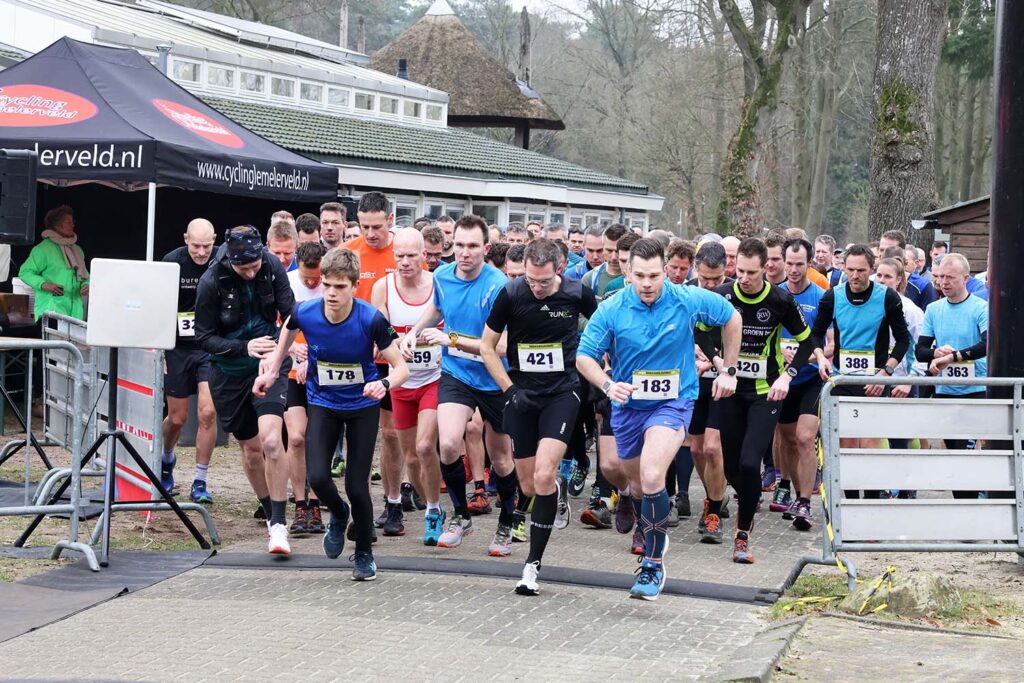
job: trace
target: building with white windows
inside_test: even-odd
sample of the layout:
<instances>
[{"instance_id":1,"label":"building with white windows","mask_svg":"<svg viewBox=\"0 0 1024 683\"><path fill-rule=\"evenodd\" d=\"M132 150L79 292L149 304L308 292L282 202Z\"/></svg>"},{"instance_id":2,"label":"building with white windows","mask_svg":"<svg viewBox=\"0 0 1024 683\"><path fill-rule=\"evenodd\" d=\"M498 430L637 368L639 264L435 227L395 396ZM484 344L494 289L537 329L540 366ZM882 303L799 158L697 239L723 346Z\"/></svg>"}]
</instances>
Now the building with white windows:
<instances>
[{"instance_id":1,"label":"building with white windows","mask_svg":"<svg viewBox=\"0 0 1024 683\"><path fill-rule=\"evenodd\" d=\"M579 226L623 220L633 226L648 227L650 212L660 210L664 200L643 184L616 177L448 126L448 93L368 68L366 55L280 29L152 0L0 0L0 66L38 51L63 36L107 46L133 48L164 69L172 79L242 125L288 149L338 167L339 196L357 197L367 190L383 190L393 201L398 222L409 223L418 216L461 215L472 211L499 225L536 220Z\"/></svg>"}]
</instances>

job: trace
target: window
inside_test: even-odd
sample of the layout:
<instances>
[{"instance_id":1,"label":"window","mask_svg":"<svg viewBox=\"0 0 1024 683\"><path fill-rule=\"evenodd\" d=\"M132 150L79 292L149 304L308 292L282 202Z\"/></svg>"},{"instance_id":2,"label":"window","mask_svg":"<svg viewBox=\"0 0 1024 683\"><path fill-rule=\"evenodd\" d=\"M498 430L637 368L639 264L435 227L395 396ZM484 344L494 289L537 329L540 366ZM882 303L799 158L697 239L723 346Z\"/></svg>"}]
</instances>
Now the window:
<instances>
[{"instance_id":1,"label":"window","mask_svg":"<svg viewBox=\"0 0 1024 683\"><path fill-rule=\"evenodd\" d=\"M396 98L381 96L379 102L379 111L384 114L389 114L398 115L398 99Z\"/></svg>"},{"instance_id":2,"label":"window","mask_svg":"<svg viewBox=\"0 0 1024 683\"><path fill-rule=\"evenodd\" d=\"M633 218L630 222L631 228L638 228L644 231L645 227L646 221L644 218Z\"/></svg>"},{"instance_id":3,"label":"window","mask_svg":"<svg viewBox=\"0 0 1024 683\"><path fill-rule=\"evenodd\" d=\"M426 202L424 206L425 210L424 214L434 220L440 218L444 213L444 204L440 203L436 203Z\"/></svg>"},{"instance_id":4,"label":"window","mask_svg":"<svg viewBox=\"0 0 1024 683\"><path fill-rule=\"evenodd\" d=\"M350 91L346 89L334 88L328 88L327 99L327 105L331 107L348 108L350 101Z\"/></svg>"},{"instance_id":5,"label":"window","mask_svg":"<svg viewBox=\"0 0 1024 683\"><path fill-rule=\"evenodd\" d=\"M443 114L443 107L439 105L430 105L428 104L426 108L426 118L430 121L441 121Z\"/></svg>"},{"instance_id":6,"label":"window","mask_svg":"<svg viewBox=\"0 0 1024 683\"><path fill-rule=\"evenodd\" d=\"M497 204L491 205L484 205L474 204L473 211L482 218L489 224L494 224L498 222L498 211L499 207Z\"/></svg>"},{"instance_id":7,"label":"window","mask_svg":"<svg viewBox=\"0 0 1024 683\"><path fill-rule=\"evenodd\" d=\"M595 214L585 214L585 225L589 227L590 225L598 224L600 220L600 216Z\"/></svg>"},{"instance_id":8,"label":"window","mask_svg":"<svg viewBox=\"0 0 1024 683\"><path fill-rule=\"evenodd\" d=\"M412 227L416 218L416 204L398 203L395 208L395 225L401 227Z\"/></svg>"},{"instance_id":9,"label":"window","mask_svg":"<svg viewBox=\"0 0 1024 683\"><path fill-rule=\"evenodd\" d=\"M321 103L323 99L323 86L316 84L303 82L300 86L300 99L308 102Z\"/></svg>"},{"instance_id":10,"label":"window","mask_svg":"<svg viewBox=\"0 0 1024 683\"><path fill-rule=\"evenodd\" d=\"M366 93L356 93L355 98L355 108L360 110L369 111L374 111L374 95Z\"/></svg>"},{"instance_id":11,"label":"window","mask_svg":"<svg viewBox=\"0 0 1024 683\"><path fill-rule=\"evenodd\" d=\"M235 76L235 71L231 69L212 65L208 65L207 70L207 83L212 86L220 88L234 88Z\"/></svg>"},{"instance_id":12,"label":"window","mask_svg":"<svg viewBox=\"0 0 1024 683\"><path fill-rule=\"evenodd\" d=\"M405 117L420 119L422 115L422 105L418 102L409 100L405 100L403 104L403 113Z\"/></svg>"},{"instance_id":13,"label":"window","mask_svg":"<svg viewBox=\"0 0 1024 683\"><path fill-rule=\"evenodd\" d=\"M543 225L545 222L545 212L532 212L528 214L528 220L531 222L538 222Z\"/></svg>"},{"instance_id":14,"label":"window","mask_svg":"<svg viewBox=\"0 0 1024 683\"><path fill-rule=\"evenodd\" d=\"M565 224L565 214L562 212L557 212L553 211L548 215L550 216L549 221L552 224Z\"/></svg>"},{"instance_id":15,"label":"window","mask_svg":"<svg viewBox=\"0 0 1024 683\"><path fill-rule=\"evenodd\" d=\"M271 80L271 93L275 96L285 98L294 98L295 92L295 81L291 79L272 77Z\"/></svg>"},{"instance_id":16,"label":"window","mask_svg":"<svg viewBox=\"0 0 1024 683\"><path fill-rule=\"evenodd\" d=\"M190 62L177 59L173 59L172 76L174 80L198 83L200 79L200 73L201 65L196 62Z\"/></svg>"},{"instance_id":17,"label":"window","mask_svg":"<svg viewBox=\"0 0 1024 683\"><path fill-rule=\"evenodd\" d=\"M517 223L525 227L526 219L526 214L521 211L510 211L509 216L509 225Z\"/></svg>"},{"instance_id":18,"label":"window","mask_svg":"<svg viewBox=\"0 0 1024 683\"><path fill-rule=\"evenodd\" d=\"M461 203L454 204L450 202L446 204L446 214L455 221L458 221L465 213L465 205Z\"/></svg>"},{"instance_id":19,"label":"window","mask_svg":"<svg viewBox=\"0 0 1024 683\"><path fill-rule=\"evenodd\" d=\"M583 220L583 216L571 216L569 222L570 227L578 228L582 230L584 229Z\"/></svg>"},{"instance_id":20,"label":"window","mask_svg":"<svg viewBox=\"0 0 1024 683\"><path fill-rule=\"evenodd\" d=\"M240 88L244 91L258 93L262 94L266 92L266 77L262 74L242 71L240 74Z\"/></svg>"},{"instance_id":21,"label":"window","mask_svg":"<svg viewBox=\"0 0 1024 683\"><path fill-rule=\"evenodd\" d=\"M613 221L611 217L604 216L606 217L601 217L599 222L601 227L606 228L611 225Z\"/></svg>"}]
</instances>

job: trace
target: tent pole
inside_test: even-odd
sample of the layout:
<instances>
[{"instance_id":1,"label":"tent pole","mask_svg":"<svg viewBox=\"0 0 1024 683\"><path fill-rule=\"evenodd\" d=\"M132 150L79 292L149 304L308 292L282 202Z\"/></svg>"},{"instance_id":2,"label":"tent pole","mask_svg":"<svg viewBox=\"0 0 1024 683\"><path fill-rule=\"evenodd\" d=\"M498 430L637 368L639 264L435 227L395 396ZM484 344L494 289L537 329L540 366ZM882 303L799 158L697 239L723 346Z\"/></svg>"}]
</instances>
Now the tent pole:
<instances>
[{"instance_id":1,"label":"tent pole","mask_svg":"<svg viewBox=\"0 0 1024 683\"><path fill-rule=\"evenodd\" d=\"M146 261L154 261L155 237L155 223L156 201L156 183L150 181L148 192L147 227Z\"/></svg>"}]
</instances>

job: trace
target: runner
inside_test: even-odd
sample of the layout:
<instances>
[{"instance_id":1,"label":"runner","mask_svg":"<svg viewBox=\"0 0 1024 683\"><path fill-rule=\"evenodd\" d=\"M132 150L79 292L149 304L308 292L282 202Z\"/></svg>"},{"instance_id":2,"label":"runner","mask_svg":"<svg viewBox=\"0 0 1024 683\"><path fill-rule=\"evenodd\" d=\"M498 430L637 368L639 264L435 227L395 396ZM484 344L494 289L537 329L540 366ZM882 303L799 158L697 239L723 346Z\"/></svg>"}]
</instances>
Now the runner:
<instances>
[{"instance_id":1,"label":"runner","mask_svg":"<svg viewBox=\"0 0 1024 683\"><path fill-rule=\"evenodd\" d=\"M764 280L768 254L764 241L748 237L738 246L736 265L737 280L730 285L722 285L716 291L735 307L742 318L742 336L739 360L735 372L738 378L736 393L717 406L717 425L721 435L725 476L738 494L738 509L733 561L742 564L754 563L749 547L754 518L761 491L761 462L764 454L771 445L781 405L789 391L790 382L807 361L813 348L810 333L799 308L790 294ZM783 325L790 330L799 345L793 362L785 363L778 343ZM700 340L703 351L721 373L724 364L706 327L701 326Z\"/></svg>"},{"instance_id":2,"label":"runner","mask_svg":"<svg viewBox=\"0 0 1024 683\"><path fill-rule=\"evenodd\" d=\"M344 231L346 227L345 223L347 210L344 205L339 202L328 202L321 205L320 210L320 234L323 245L329 249L339 246L342 242Z\"/></svg>"},{"instance_id":3,"label":"runner","mask_svg":"<svg viewBox=\"0 0 1024 683\"><path fill-rule=\"evenodd\" d=\"M456 221L448 215L444 215L436 220L437 227L440 228L444 236L444 250L441 259L443 263L451 263L455 261L454 246L453 240Z\"/></svg>"},{"instance_id":4,"label":"runner","mask_svg":"<svg viewBox=\"0 0 1024 683\"><path fill-rule=\"evenodd\" d=\"M207 474L217 436L216 415L209 387L209 354L197 345L195 338L196 291L199 281L208 268L215 240L214 226L205 219L197 218L190 222L184 235L185 246L179 247L164 256L163 261L177 263L180 267L178 299L177 332L175 348L165 353L164 391L167 404L167 415L162 424L162 431L164 448L161 459L161 483L168 492L172 492L174 485L173 471L176 463L175 449L182 429L187 420L189 397L197 395L198 428L195 439L196 453L196 469L189 497L193 502L212 504L213 499L207 488Z\"/></svg>"},{"instance_id":5,"label":"runner","mask_svg":"<svg viewBox=\"0 0 1024 683\"><path fill-rule=\"evenodd\" d=\"M227 231L224 253L211 264L199 281L196 296L196 343L212 357L209 386L221 427L236 438L242 450L244 471L266 514L269 536L268 552L276 554L289 554L288 531L285 521L288 480L288 462L281 438L287 391L287 373L291 364L288 360L264 397L252 397L252 389L259 372L259 361L275 349L276 322L291 314L294 302L287 276L279 261L263 249L259 231L254 226L238 226Z\"/></svg>"},{"instance_id":6,"label":"runner","mask_svg":"<svg viewBox=\"0 0 1024 683\"><path fill-rule=\"evenodd\" d=\"M569 519L568 482L558 470L572 432L580 402L575 364L579 317L589 318L598 307L594 294L579 283L563 279L557 272L563 253L552 240L540 238L526 246L526 276L509 283L500 291L489 314L479 347L487 370L505 396L504 425L511 438L517 478L525 496L534 497L531 519L530 548L516 592L521 595L537 595L540 590L537 581L544 553L552 528L566 528ZM498 354L497 345L507 328L508 371Z\"/></svg>"},{"instance_id":7,"label":"runner","mask_svg":"<svg viewBox=\"0 0 1024 683\"><path fill-rule=\"evenodd\" d=\"M726 261L725 276L728 278L736 278L736 266L737 252L740 242L739 238L733 235L727 235L721 239L721 244L725 250L726 254Z\"/></svg>"},{"instance_id":8,"label":"runner","mask_svg":"<svg viewBox=\"0 0 1024 683\"><path fill-rule=\"evenodd\" d=\"M434 272L438 267L444 263L443 258L445 235L438 226L429 226L423 229L421 233L425 244L424 253L424 262L427 268L430 272Z\"/></svg>"},{"instance_id":9,"label":"runner","mask_svg":"<svg viewBox=\"0 0 1024 683\"><path fill-rule=\"evenodd\" d=\"M604 262L586 273L582 278L583 284L592 290L599 301L615 290L611 283L622 276L618 256L618 243L629 231L624 224L614 223L606 228L603 234Z\"/></svg>"},{"instance_id":10,"label":"runner","mask_svg":"<svg viewBox=\"0 0 1024 683\"><path fill-rule=\"evenodd\" d=\"M295 500L295 515L289 530L293 533L323 533L325 529L322 521L319 500L308 496L306 471L306 448L307 410L306 389L303 382L307 373L307 346L301 331L290 350L293 365L289 372L287 400L284 422L288 436L287 449L289 464L290 479ZM320 269L320 263L327 250L320 243L307 241L300 244L295 255L297 269L288 273L289 283L297 304L323 296Z\"/></svg>"},{"instance_id":11,"label":"runner","mask_svg":"<svg viewBox=\"0 0 1024 683\"><path fill-rule=\"evenodd\" d=\"M810 498L814 491L817 471L817 453L815 448L819 425L818 412L819 395L823 384L815 364L807 364L790 383L790 390L783 402L777 427L778 453L783 477L769 506L770 511L783 512L783 519L792 519L795 529L807 531L812 528ZM805 239L788 240L784 247L786 280L780 287L790 293L803 313L806 323L813 326L824 289L809 280L807 276L812 246ZM792 364L799 345L787 327L782 330L781 346L784 360ZM791 479L795 486L795 497L791 493Z\"/></svg>"},{"instance_id":12,"label":"runner","mask_svg":"<svg viewBox=\"0 0 1024 683\"><path fill-rule=\"evenodd\" d=\"M693 325L697 322L724 327L726 360L731 364L736 362L741 328L740 316L721 298L697 288L665 284L664 253L657 242L643 238L633 245L628 267L632 285L618 295L602 303L586 327L578 349L577 369L590 383L602 389L612 402L612 421L618 452L634 480L641 479L643 495L640 523L645 533L645 552L636 582L630 591L631 597L655 600L664 586L666 575L663 559L667 544L666 526L670 504L665 489L666 470L683 442L699 387L694 362ZM715 380L715 399L731 395L737 381L731 373ZM608 376L601 364L606 352L611 357L612 377Z\"/></svg>"},{"instance_id":13,"label":"runner","mask_svg":"<svg viewBox=\"0 0 1024 683\"><path fill-rule=\"evenodd\" d=\"M361 271L358 255L347 249L331 249L320 262L324 297L299 304L285 324L285 330L252 390L257 397L276 390L280 369L298 332L302 331L308 343L307 393L309 422L307 432L307 475L313 489L332 513L323 541L324 552L331 559L341 556L350 512L353 522L355 541L353 580L367 581L376 579L376 565L372 555L373 509L369 489L369 478L377 432L379 403L391 388L399 388L410 375L396 343L397 334L377 309L353 296ZM345 479L345 489L352 508L340 497L330 472L330 462L343 425L347 436L348 473ZM375 362L375 349L392 367L390 377L379 378Z\"/></svg>"},{"instance_id":14,"label":"runner","mask_svg":"<svg viewBox=\"0 0 1024 683\"><path fill-rule=\"evenodd\" d=\"M402 453L415 489L426 501L425 526L423 540L424 545L435 546L443 532L446 515L440 504L441 474L437 449L438 428L437 415L437 393L441 370L441 351L439 346L426 344L418 347L407 364L411 374L403 386L392 391L393 420ZM422 269L424 249L423 236L413 228L402 228L394 235L393 250L398 270L375 282L372 292L372 302L392 324L401 339L418 320L433 298L434 285L431 273Z\"/></svg>"},{"instance_id":15,"label":"runner","mask_svg":"<svg viewBox=\"0 0 1024 683\"><path fill-rule=\"evenodd\" d=\"M466 426L478 408L485 422L484 439L492 463L491 477L496 480L500 510L498 525L488 553L494 556L508 556L511 552L513 515L517 485L509 439L504 430L502 415L505 401L498 386L489 375L479 354L479 347L487 316L495 300L508 280L499 270L483 262L488 238L486 222L477 215L464 216L457 222L454 236L456 263L440 267L435 273L434 296L418 322L408 331L402 342L403 353L407 359L412 358L419 340L444 347L438 397L438 414L442 475L455 510L447 528L438 541L439 547L456 548L473 529L466 494L466 470L461 460ZM434 328L443 318L447 335Z\"/></svg>"}]
</instances>

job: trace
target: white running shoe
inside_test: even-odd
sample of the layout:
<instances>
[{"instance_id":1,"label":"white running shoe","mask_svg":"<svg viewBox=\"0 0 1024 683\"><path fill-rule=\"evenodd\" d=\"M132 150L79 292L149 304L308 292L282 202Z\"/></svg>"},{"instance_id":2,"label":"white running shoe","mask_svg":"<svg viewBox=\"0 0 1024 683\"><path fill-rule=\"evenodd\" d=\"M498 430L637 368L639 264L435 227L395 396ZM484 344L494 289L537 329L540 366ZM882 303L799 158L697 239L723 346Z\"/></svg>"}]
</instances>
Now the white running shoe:
<instances>
[{"instance_id":1,"label":"white running shoe","mask_svg":"<svg viewBox=\"0 0 1024 683\"><path fill-rule=\"evenodd\" d=\"M291 552L288 540L288 530L286 525L280 523L269 526L269 534L268 553L273 554L280 554L287 555Z\"/></svg>"},{"instance_id":2,"label":"white running shoe","mask_svg":"<svg viewBox=\"0 0 1024 683\"><path fill-rule=\"evenodd\" d=\"M554 529L565 529L568 525L571 514L571 510L568 498L568 488L565 476L560 473L556 477L556 497L557 501L556 514L553 524Z\"/></svg>"},{"instance_id":3,"label":"white running shoe","mask_svg":"<svg viewBox=\"0 0 1024 683\"><path fill-rule=\"evenodd\" d=\"M515 588L515 592L520 595L527 596L534 596L539 595L540 591L538 582L539 566L539 562L532 562L524 565L522 577Z\"/></svg>"}]
</instances>

